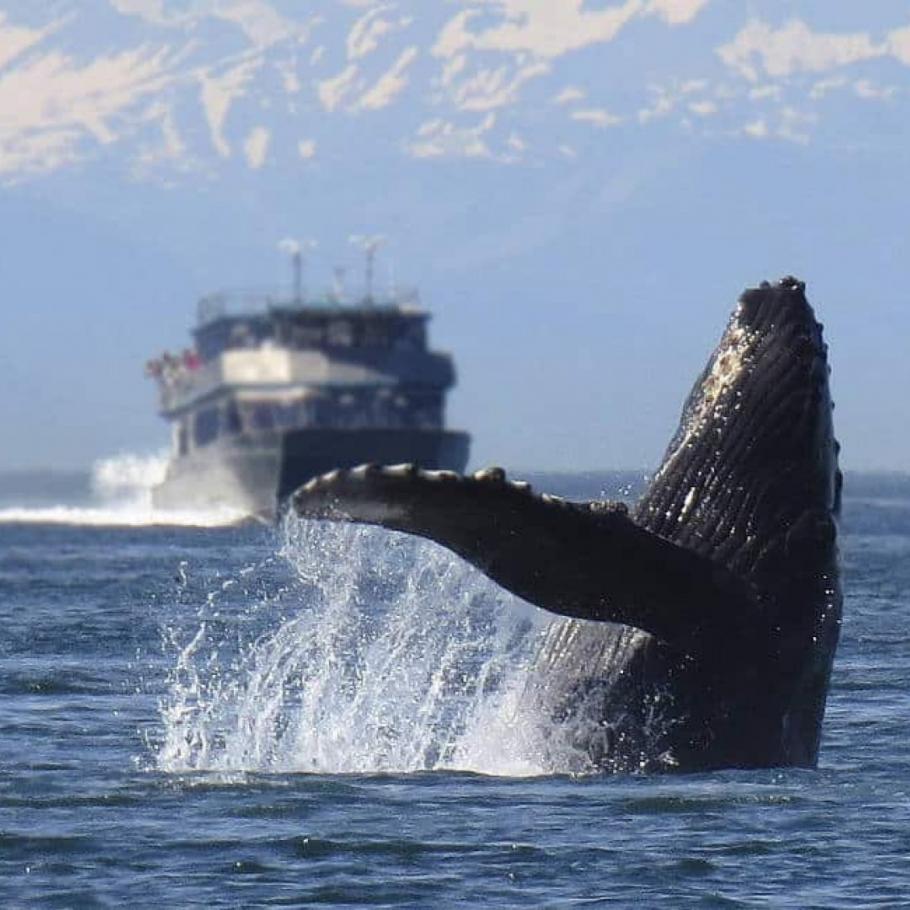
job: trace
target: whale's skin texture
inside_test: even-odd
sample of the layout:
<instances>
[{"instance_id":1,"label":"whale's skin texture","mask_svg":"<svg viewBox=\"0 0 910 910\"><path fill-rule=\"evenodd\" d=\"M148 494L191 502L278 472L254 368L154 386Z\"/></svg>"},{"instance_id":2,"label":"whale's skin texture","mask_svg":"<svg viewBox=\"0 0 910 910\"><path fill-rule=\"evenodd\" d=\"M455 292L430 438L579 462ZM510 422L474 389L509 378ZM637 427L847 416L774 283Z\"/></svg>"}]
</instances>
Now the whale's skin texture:
<instances>
[{"instance_id":1,"label":"whale's skin texture","mask_svg":"<svg viewBox=\"0 0 910 910\"><path fill-rule=\"evenodd\" d=\"M523 696L528 716L540 719L536 749L556 770L707 769L816 765L826 697L842 617L837 542L841 479L833 429L827 351L802 282L790 277L743 292L717 347L686 401L678 430L642 499L632 508L611 502L571 503L532 492L527 484L509 482L499 467L467 477L405 465L381 468L371 465L324 475L296 491L292 506L304 517L365 522L430 538L453 550L519 597L561 616L545 632Z\"/></svg>"}]
</instances>

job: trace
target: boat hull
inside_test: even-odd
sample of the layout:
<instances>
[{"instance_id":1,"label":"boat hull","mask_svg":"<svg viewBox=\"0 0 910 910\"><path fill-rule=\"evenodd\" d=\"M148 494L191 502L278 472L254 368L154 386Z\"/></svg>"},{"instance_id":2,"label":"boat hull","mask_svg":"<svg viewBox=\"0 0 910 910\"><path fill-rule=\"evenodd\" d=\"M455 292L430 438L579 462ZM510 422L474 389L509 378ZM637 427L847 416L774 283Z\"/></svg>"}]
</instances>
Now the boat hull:
<instances>
[{"instance_id":1,"label":"boat hull","mask_svg":"<svg viewBox=\"0 0 910 910\"><path fill-rule=\"evenodd\" d=\"M309 479L338 467L346 468L367 462L382 464L412 462L426 469L444 469L462 472L468 462L470 437L466 433L440 430L346 429L307 429L281 432L277 431L244 436L222 437L205 446L170 461L164 481L151 491L154 508L166 510L206 509L227 507L247 515L273 520L279 513L290 494Z\"/></svg>"}]
</instances>

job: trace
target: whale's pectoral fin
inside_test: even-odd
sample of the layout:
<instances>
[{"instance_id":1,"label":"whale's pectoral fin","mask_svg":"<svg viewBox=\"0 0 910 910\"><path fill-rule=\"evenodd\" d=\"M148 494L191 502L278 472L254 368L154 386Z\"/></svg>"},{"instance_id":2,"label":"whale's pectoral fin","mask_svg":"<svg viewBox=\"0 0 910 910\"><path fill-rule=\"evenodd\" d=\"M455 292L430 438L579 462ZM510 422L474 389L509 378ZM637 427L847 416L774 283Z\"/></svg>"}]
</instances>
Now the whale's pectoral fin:
<instances>
[{"instance_id":1,"label":"whale's pectoral fin","mask_svg":"<svg viewBox=\"0 0 910 910\"><path fill-rule=\"evenodd\" d=\"M649 632L668 643L692 653L724 641L727 648L757 625L757 607L745 585L720 565L648 531L633 522L623 504L599 502L580 504L533 494L527 484L508 483L501 469L489 469L466 478L452 472L419 471L411 465L386 468L365 465L355 469L335 471L309 482L293 495L293 507L301 517L368 523L428 538L444 545L515 594L554 613L577 618L626 623Z\"/></svg>"}]
</instances>

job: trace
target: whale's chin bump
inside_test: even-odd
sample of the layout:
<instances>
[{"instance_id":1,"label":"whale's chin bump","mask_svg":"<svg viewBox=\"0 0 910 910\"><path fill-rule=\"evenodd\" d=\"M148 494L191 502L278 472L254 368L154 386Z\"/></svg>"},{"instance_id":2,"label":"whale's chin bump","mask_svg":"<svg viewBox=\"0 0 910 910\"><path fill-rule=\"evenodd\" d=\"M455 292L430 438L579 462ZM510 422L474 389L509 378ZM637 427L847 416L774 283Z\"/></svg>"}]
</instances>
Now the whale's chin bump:
<instances>
[{"instance_id":1,"label":"whale's chin bump","mask_svg":"<svg viewBox=\"0 0 910 910\"><path fill-rule=\"evenodd\" d=\"M832 420L827 349L800 280L789 277L744 291L717 346L684 405L680 425L649 488L635 507L601 501L577 503L538 493L497 466L468 475L420 470L416 465L363 466L318 477L293 494L293 507L302 517L370 523L436 540L529 602L564 618L548 628L524 696L544 723L565 729L591 769L658 768L690 770L726 767L814 766L841 614L836 528L841 484Z\"/></svg>"}]
</instances>

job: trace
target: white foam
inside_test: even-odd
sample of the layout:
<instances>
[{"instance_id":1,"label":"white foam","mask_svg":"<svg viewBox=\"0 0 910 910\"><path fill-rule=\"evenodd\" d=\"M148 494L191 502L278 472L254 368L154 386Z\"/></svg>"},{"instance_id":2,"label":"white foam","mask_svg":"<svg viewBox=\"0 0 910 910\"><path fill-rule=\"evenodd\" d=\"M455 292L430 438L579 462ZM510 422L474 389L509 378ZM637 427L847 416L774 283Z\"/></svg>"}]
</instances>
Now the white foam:
<instances>
[{"instance_id":1,"label":"white foam","mask_svg":"<svg viewBox=\"0 0 910 910\"><path fill-rule=\"evenodd\" d=\"M157 768L168 772L207 771L230 775L238 771L362 773L450 769L519 776L551 772L533 741L534 723L524 716L521 696L545 616L496 586L441 548L413 538L350 525L332 525L288 519L284 552L297 580L281 594L253 600L228 620L222 585L208 597L190 627L166 630L175 643L175 662L168 693L161 705L162 731L154 750ZM253 590L249 568L241 571L246 590Z\"/></svg>"},{"instance_id":2,"label":"white foam","mask_svg":"<svg viewBox=\"0 0 910 910\"><path fill-rule=\"evenodd\" d=\"M160 525L194 527L211 527L228 526L238 523L244 516L231 510L169 511L125 505L110 508L57 506L46 507L16 507L0 508L0 523L35 524L58 524L78 526L115 527L135 527Z\"/></svg>"},{"instance_id":3,"label":"white foam","mask_svg":"<svg viewBox=\"0 0 910 910\"><path fill-rule=\"evenodd\" d=\"M207 527L235 524L244 517L243 513L228 507L199 510L160 510L152 506L151 490L163 479L168 457L166 453L143 455L126 453L97 461L92 468L91 485L94 501L88 504L72 504L62 503L44 506L25 506L11 505L0 509L0 523L57 524L84 526L115 526L132 527L160 525Z\"/></svg>"}]
</instances>

